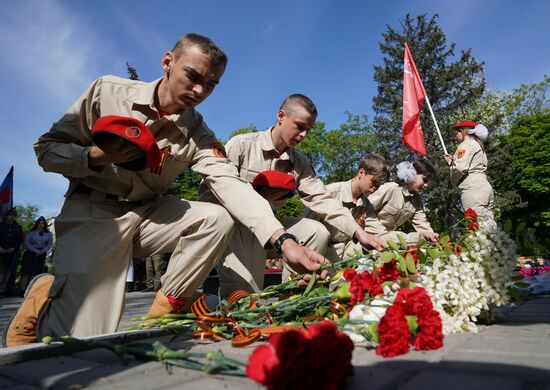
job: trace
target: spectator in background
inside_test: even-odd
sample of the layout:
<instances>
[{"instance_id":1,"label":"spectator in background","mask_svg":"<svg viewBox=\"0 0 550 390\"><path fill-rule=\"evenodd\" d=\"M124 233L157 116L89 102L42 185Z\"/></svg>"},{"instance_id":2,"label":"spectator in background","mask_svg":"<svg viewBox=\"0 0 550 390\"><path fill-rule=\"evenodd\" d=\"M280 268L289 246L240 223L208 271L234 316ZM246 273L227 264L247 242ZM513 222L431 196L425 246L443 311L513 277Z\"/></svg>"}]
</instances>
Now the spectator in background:
<instances>
[{"instance_id":1,"label":"spectator in background","mask_svg":"<svg viewBox=\"0 0 550 390\"><path fill-rule=\"evenodd\" d=\"M26 249L23 256L21 272L21 292L25 291L30 280L35 276L44 272L45 257L53 244L53 238L52 234L48 229L46 219L41 215L35 222L31 230L27 234L25 240L25 247Z\"/></svg>"},{"instance_id":2,"label":"spectator in background","mask_svg":"<svg viewBox=\"0 0 550 390\"><path fill-rule=\"evenodd\" d=\"M22 242L22 228L16 221L17 212L15 208L11 208L6 213L4 221L0 222L0 298L5 295L7 283L11 274L13 267L15 263L15 259Z\"/></svg>"},{"instance_id":3,"label":"spectator in background","mask_svg":"<svg viewBox=\"0 0 550 390\"><path fill-rule=\"evenodd\" d=\"M161 277L166 270L169 256L162 254L156 254L145 258L146 278L146 288L141 291L146 292L156 292L160 290L161 284Z\"/></svg>"}]
</instances>

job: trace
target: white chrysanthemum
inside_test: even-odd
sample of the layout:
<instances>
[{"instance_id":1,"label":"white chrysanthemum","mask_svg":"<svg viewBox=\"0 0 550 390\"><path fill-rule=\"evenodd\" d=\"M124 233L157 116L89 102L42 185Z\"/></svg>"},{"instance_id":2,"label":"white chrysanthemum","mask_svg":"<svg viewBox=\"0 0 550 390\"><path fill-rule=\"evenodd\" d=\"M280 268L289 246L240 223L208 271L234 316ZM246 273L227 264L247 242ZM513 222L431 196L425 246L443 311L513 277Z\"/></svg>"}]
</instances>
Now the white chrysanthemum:
<instances>
[{"instance_id":1,"label":"white chrysanthemum","mask_svg":"<svg viewBox=\"0 0 550 390\"><path fill-rule=\"evenodd\" d=\"M459 256L452 254L447 257L443 254L426 267L422 280L422 284L432 299L435 308L440 312L443 323L443 330L445 334L467 331L477 331L476 320L482 310L487 310L490 305L501 305L508 302L507 288L510 283L516 260L515 246L513 241L503 232L495 226L484 226L482 230L470 235L465 243L465 248L470 248L470 251L463 251Z\"/></svg>"}]
</instances>

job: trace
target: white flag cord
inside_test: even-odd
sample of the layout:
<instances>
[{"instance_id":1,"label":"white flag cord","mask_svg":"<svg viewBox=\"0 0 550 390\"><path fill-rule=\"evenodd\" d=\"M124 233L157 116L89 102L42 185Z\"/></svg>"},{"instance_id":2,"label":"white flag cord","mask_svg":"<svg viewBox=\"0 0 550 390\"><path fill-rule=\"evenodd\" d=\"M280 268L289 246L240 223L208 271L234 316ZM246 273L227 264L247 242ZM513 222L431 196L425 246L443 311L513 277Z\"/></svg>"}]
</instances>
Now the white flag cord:
<instances>
[{"instance_id":1,"label":"white flag cord","mask_svg":"<svg viewBox=\"0 0 550 390\"><path fill-rule=\"evenodd\" d=\"M444 142L437 122L427 95L426 95L425 99L430 112L436 128L437 132L438 135L445 155L448 154L446 147Z\"/></svg>"}]
</instances>

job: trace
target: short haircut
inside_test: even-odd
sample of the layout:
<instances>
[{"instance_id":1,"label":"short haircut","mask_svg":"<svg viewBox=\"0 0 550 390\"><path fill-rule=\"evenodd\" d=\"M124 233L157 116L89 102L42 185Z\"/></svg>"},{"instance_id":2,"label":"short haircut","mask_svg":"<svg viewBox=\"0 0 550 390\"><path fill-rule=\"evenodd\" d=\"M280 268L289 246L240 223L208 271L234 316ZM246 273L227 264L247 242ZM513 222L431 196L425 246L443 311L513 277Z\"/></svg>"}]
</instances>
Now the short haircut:
<instances>
[{"instance_id":1,"label":"short haircut","mask_svg":"<svg viewBox=\"0 0 550 390\"><path fill-rule=\"evenodd\" d=\"M437 180L437 173L434 167L428 161L424 160L415 160L414 162L413 160L413 165L417 173L417 175L423 174L428 181L432 181Z\"/></svg>"},{"instance_id":2,"label":"short haircut","mask_svg":"<svg viewBox=\"0 0 550 390\"><path fill-rule=\"evenodd\" d=\"M357 170L364 169L365 173L373 175L375 184L378 186L388 181L390 176L390 169L386 162L385 158L379 154L367 154L362 158Z\"/></svg>"},{"instance_id":3,"label":"short haircut","mask_svg":"<svg viewBox=\"0 0 550 390\"><path fill-rule=\"evenodd\" d=\"M311 99L304 95L300 94L291 94L283 101L278 111L282 110L293 111L296 106L299 106L303 108L311 115L316 117L318 113L315 105Z\"/></svg>"},{"instance_id":4,"label":"short haircut","mask_svg":"<svg viewBox=\"0 0 550 390\"><path fill-rule=\"evenodd\" d=\"M179 38L172 51L176 60L186 49L193 47L197 47L204 53L208 55L212 66L222 65L225 69L228 59L226 55L210 38L194 33L190 33Z\"/></svg>"}]
</instances>

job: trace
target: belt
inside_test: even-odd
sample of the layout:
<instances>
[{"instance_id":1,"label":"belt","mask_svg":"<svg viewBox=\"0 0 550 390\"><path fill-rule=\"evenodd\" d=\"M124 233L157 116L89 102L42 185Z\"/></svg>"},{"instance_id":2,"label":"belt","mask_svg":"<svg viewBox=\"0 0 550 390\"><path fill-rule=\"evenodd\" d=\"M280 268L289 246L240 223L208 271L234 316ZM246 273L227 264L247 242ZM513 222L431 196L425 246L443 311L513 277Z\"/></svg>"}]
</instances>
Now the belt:
<instances>
[{"instance_id":1,"label":"belt","mask_svg":"<svg viewBox=\"0 0 550 390\"><path fill-rule=\"evenodd\" d=\"M94 190L88 187L83 184L78 184L76 188L74 189L74 193L76 193L90 195ZM119 196L117 195L105 193L105 199L119 201Z\"/></svg>"}]
</instances>

